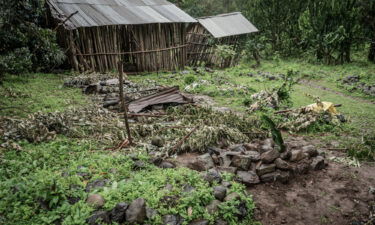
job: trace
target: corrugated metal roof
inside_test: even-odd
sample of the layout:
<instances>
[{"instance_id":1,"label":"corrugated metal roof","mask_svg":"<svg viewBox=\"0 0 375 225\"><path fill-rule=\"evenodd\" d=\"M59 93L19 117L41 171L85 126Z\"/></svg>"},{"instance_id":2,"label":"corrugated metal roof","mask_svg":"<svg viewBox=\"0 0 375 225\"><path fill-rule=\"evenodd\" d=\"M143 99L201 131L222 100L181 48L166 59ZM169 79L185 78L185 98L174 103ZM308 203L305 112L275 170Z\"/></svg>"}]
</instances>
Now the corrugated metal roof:
<instances>
[{"instance_id":1,"label":"corrugated metal roof","mask_svg":"<svg viewBox=\"0 0 375 225\"><path fill-rule=\"evenodd\" d=\"M198 22L203 26L216 38L245 34L254 32L258 32L258 29L239 12L235 12L233 13L223 14L215 16L206 17L198 18Z\"/></svg>"},{"instance_id":2,"label":"corrugated metal roof","mask_svg":"<svg viewBox=\"0 0 375 225\"><path fill-rule=\"evenodd\" d=\"M141 24L164 23L184 23L197 22L196 20L177 7L173 4L165 0L48 0L48 2L53 9L52 15L61 19L65 18L77 11L79 12L73 16L64 24L68 29L72 29L80 27L90 27L108 25L130 25Z\"/></svg>"}]
</instances>

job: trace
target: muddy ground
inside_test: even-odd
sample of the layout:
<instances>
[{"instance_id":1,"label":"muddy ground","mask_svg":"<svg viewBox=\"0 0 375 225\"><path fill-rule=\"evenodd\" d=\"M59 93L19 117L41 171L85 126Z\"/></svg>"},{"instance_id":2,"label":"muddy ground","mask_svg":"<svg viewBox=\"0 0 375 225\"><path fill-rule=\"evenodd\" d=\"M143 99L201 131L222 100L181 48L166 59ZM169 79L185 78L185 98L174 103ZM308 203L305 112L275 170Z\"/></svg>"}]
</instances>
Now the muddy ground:
<instances>
[{"instance_id":1,"label":"muddy ground","mask_svg":"<svg viewBox=\"0 0 375 225\"><path fill-rule=\"evenodd\" d=\"M362 223L369 220L371 208L375 203L375 193L371 193L370 189L375 186L375 168L374 164L363 164L359 169L330 161L328 167L321 171L314 171L304 176L300 176L293 179L287 184L276 183L268 184L260 184L250 188L248 190L253 196L256 203L257 209L255 213L256 219L260 221L265 225L276 225L280 224L297 225L314 225L321 224L346 225L375 224L375 222Z\"/></svg>"}]
</instances>

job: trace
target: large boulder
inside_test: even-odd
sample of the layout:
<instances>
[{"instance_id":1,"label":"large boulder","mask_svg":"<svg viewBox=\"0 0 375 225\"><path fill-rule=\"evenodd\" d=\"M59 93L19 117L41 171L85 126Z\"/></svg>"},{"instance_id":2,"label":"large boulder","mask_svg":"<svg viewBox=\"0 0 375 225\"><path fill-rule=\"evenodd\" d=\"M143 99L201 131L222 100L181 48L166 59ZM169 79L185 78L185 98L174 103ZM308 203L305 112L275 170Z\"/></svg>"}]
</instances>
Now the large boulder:
<instances>
[{"instance_id":1,"label":"large boulder","mask_svg":"<svg viewBox=\"0 0 375 225\"><path fill-rule=\"evenodd\" d=\"M126 220L128 223L135 224L139 224L143 223L146 218L146 203L144 199L142 198L137 198L139 199L135 199L129 206L126 211Z\"/></svg>"}]
</instances>

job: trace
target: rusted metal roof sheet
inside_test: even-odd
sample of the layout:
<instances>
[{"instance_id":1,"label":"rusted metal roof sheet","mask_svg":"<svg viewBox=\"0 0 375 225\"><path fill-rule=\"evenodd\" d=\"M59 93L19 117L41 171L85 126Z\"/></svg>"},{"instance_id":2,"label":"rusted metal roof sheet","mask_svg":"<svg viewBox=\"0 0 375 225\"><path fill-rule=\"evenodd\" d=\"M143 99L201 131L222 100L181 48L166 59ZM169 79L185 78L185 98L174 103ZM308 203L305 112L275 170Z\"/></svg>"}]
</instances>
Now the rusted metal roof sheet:
<instances>
[{"instance_id":1,"label":"rusted metal roof sheet","mask_svg":"<svg viewBox=\"0 0 375 225\"><path fill-rule=\"evenodd\" d=\"M48 0L53 16L61 20L78 11L78 13L72 16L65 24L66 28L71 29L82 27L89 27L111 25L132 25L141 24L164 23L184 23L197 22L196 20L177 7L173 4L165 0Z\"/></svg>"},{"instance_id":2,"label":"rusted metal roof sheet","mask_svg":"<svg viewBox=\"0 0 375 225\"><path fill-rule=\"evenodd\" d=\"M239 12L235 12L233 13L223 14L215 16L206 17L198 18L198 22L204 27L216 38L245 34L254 32L258 32L258 29Z\"/></svg>"}]
</instances>

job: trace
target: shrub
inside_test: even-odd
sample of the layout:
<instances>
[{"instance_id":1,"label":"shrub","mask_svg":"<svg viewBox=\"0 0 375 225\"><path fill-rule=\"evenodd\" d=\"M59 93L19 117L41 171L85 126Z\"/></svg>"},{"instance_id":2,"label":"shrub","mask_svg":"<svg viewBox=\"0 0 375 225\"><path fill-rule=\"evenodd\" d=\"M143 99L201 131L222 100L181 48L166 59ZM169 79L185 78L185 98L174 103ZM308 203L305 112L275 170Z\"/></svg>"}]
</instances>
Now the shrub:
<instances>
[{"instance_id":1,"label":"shrub","mask_svg":"<svg viewBox=\"0 0 375 225\"><path fill-rule=\"evenodd\" d=\"M32 56L28 48L24 47L23 48L19 48L4 55L0 55L0 77L1 79L2 75L6 73L19 74L27 72L32 68Z\"/></svg>"}]
</instances>

